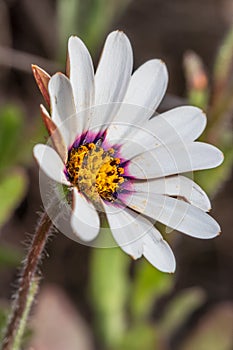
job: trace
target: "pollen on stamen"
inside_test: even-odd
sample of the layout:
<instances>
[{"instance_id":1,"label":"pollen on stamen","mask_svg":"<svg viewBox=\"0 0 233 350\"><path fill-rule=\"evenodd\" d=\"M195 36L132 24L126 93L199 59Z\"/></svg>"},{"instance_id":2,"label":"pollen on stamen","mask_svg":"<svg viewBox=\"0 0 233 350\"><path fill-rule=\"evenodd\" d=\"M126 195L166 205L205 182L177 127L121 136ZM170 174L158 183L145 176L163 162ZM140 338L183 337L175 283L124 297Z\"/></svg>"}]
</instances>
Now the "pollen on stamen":
<instances>
[{"instance_id":1,"label":"pollen on stamen","mask_svg":"<svg viewBox=\"0 0 233 350\"><path fill-rule=\"evenodd\" d=\"M113 201L116 199L120 186L124 181L124 168L119 164L121 163L120 159L114 157L115 150L112 148L108 149L107 151L93 143L88 143L78 147L74 147L70 150L68 160L66 166L68 177L72 184L75 186L89 198L94 201L98 201L99 196L103 199L109 201Z\"/></svg>"}]
</instances>

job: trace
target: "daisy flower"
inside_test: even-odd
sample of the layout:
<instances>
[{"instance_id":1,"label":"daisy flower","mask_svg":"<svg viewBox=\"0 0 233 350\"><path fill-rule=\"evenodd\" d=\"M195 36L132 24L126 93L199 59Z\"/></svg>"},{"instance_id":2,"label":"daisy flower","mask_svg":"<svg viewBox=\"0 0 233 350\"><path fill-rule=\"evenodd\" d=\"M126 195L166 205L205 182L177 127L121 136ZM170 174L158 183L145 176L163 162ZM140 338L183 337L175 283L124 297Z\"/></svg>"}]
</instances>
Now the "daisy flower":
<instances>
[{"instance_id":1,"label":"daisy flower","mask_svg":"<svg viewBox=\"0 0 233 350\"><path fill-rule=\"evenodd\" d=\"M106 40L99 64L95 73L91 57L84 43L78 37L72 36L68 41L67 74L57 73L51 77L39 67L33 66L34 75L41 91L50 109L50 113L41 105L42 117L53 142L49 145L37 144L34 148L34 156L43 172L50 178L63 185L71 199L71 213L70 222L75 237L89 243L97 238L100 228L100 213L104 212L115 241L124 251L135 259L143 256L153 265L162 271L171 272L175 271L175 259L171 248L154 225L156 221L193 237L208 239L217 236L221 230L218 223L206 213L210 210L210 202L204 191L184 173L216 167L223 161L223 154L212 145L200 142L194 142L204 130L207 118L199 108L188 106L178 107L159 115L155 112L165 93L168 81L168 73L165 65L161 60L153 59L143 64L132 75L133 63L132 47L124 32L116 31L109 34Z\"/></svg>"}]
</instances>

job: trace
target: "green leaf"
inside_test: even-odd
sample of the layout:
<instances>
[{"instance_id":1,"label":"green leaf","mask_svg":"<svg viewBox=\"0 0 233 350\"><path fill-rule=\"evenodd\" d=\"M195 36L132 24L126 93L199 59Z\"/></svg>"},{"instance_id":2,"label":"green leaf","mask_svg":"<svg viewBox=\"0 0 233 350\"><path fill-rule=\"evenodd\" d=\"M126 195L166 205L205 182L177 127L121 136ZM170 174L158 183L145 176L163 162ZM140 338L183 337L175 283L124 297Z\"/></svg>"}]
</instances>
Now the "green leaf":
<instances>
[{"instance_id":1,"label":"green leaf","mask_svg":"<svg viewBox=\"0 0 233 350\"><path fill-rule=\"evenodd\" d=\"M203 291L199 288L192 288L184 290L173 299L167 307L165 315L159 326L160 331L166 336L171 333L180 326L189 315L199 306L203 303L205 299L205 295Z\"/></svg>"},{"instance_id":2,"label":"green leaf","mask_svg":"<svg viewBox=\"0 0 233 350\"><path fill-rule=\"evenodd\" d=\"M141 324L136 326L131 329L129 329L116 349L136 350L149 349L157 349L159 348L154 345L158 342L157 337L158 336L153 326L148 324Z\"/></svg>"},{"instance_id":3,"label":"green leaf","mask_svg":"<svg viewBox=\"0 0 233 350\"><path fill-rule=\"evenodd\" d=\"M109 346L112 346L118 343L125 331L125 308L126 300L128 295L129 287L128 272L130 259L120 248L96 249L98 248L92 250L90 279L90 289L96 320L97 330L103 342Z\"/></svg>"},{"instance_id":4,"label":"green leaf","mask_svg":"<svg viewBox=\"0 0 233 350\"><path fill-rule=\"evenodd\" d=\"M163 273L156 269L144 259L144 260L137 261L135 276L131 291L131 309L134 320L141 319L148 315L155 300L163 294L168 292L172 288L173 284L173 276L168 274Z\"/></svg>"},{"instance_id":5,"label":"green leaf","mask_svg":"<svg viewBox=\"0 0 233 350\"><path fill-rule=\"evenodd\" d=\"M26 175L22 170L15 170L8 174L3 178L0 179L0 227L9 220L13 212L17 207L20 203L24 196L27 188L27 183L28 183Z\"/></svg>"},{"instance_id":6,"label":"green leaf","mask_svg":"<svg viewBox=\"0 0 233 350\"><path fill-rule=\"evenodd\" d=\"M0 113L0 166L1 168L10 166L15 163L19 153L21 143L23 123L24 123L22 111L18 107L9 105L1 108Z\"/></svg>"}]
</instances>

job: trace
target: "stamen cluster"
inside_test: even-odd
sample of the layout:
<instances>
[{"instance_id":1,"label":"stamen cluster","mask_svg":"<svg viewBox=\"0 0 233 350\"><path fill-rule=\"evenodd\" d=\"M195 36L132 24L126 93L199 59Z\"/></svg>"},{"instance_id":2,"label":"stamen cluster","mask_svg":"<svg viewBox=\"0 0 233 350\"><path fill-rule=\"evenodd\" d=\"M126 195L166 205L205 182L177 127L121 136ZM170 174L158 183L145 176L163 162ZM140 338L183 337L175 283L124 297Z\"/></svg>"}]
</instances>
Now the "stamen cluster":
<instances>
[{"instance_id":1,"label":"stamen cluster","mask_svg":"<svg viewBox=\"0 0 233 350\"><path fill-rule=\"evenodd\" d=\"M98 200L98 196L101 196L104 200L113 201L117 196L117 192L120 186L124 181L124 168L120 166L120 159L114 156L115 151L112 147L106 151L101 147L93 143L88 143L78 147L74 147L70 150L66 167L68 177L70 182L74 185L83 193L92 200Z\"/></svg>"}]
</instances>

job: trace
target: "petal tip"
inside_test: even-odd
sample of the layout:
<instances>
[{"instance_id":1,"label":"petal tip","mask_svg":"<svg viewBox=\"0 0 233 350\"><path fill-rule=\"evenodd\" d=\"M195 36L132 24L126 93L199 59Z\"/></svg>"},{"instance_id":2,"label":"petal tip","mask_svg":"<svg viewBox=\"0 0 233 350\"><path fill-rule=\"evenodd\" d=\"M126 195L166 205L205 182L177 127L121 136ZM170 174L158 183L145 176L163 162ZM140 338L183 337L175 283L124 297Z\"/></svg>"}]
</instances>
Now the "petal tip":
<instances>
[{"instance_id":1,"label":"petal tip","mask_svg":"<svg viewBox=\"0 0 233 350\"><path fill-rule=\"evenodd\" d=\"M82 42L80 38L79 37L75 35L71 35L68 40L68 49L70 49L70 45L77 43L78 43Z\"/></svg>"},{"instance_id":2,"label":"petal tip","mask_svg":"<svg viewBox=\"0 0 233 350\"><path fill-rule=\"evenodd\" d=\"M174 274L176 270L176 264L175 262L173 266L166 266L166 267L164 266L163 268L159 267L154 266L156 267L156 268L160 270L160 271L165 273Z\"/></svg>"},{"instance_id":3,"label":"petal tip","mask_svg":"<svg viewBox=\"0 0 233 350\"><path fill-rule=\"evenodd\" d=\"M39 66L35 64L31 64L31 68L33 72L34 72L38 70L42 70Z\"/></svg>"},{"instance_id":4,"label":"petal tip","mask_svg":"<svg viewBox=\"0 0 233 350\"><path fill-rule=\"evenodd\" d=\"M214 167L213 165L213 168L216 167L220 166L223 162L224 160L224 156L223 152L219 149L217 147L213 146L215 148L216 152L216 162Z\"/></svg>"},{"instance_id":5,"label":"petal tip","mask_svg":"<svg viewBox=\"0 0 233 350\"><path fill-rule=\"evenodd\" d=\"M224 160L224 153L220 150L219 149L221 161L220 165Z\"/></svg>"},{"instance_id":6,"label":"petal tip","mask_svg":"<svg viewBox=\"0 0 233 350\"><path fill-rule=\"evenodd\" d=\"M166 67L166 63L161 59L159 59L159 61L161 65Z\"/></svg>"},{"instance_id":7,"label":"petal tip","mask_svg":"<svg viewBox=\"0 0 233 350\"><path fill-rule=\"evenodd\" d=\"M129 255L135 262L137 259L139 259L134 256L130 254Z\"/></svg>"},{"instance_id":8,"label":"petal tip","mask_svg":"<svg viewBox=\"0 0 233 350\"><path fill-rule=\"evenodd\" d=\"M128 36L121 30L114 30L116 31L112 31L108 36L107 39L111 39L114 40L116 39L125 40L129 42Z\"/></svg>"},{"instance_id":9,"label":"petal tip","mask_svg":"<svg viewBox=\"0 0 233 350\"><path fill-rule=\"evenodd\" d=\"M119 29L116 30L111 32L109 35L115 35L119 34L120 35L124 34L125 35L124 31Z\"/></svg>"},{"instance_id":10,"label":"petal tip","mask_svg":"<svg viewBox=\"0 0 233 350\"><path fill-rule=\"evenodd\" d=\"M164 271L170 274L174 274L176 270L176 262L175 262L173 267L167 271Z\"/></svg>"},{"instance_id":11,"label":"petal tip","mask_svg":"<svg viewBox=\"0 0 233 350\"><path fill-rule=\"evenodd\" d=\"M120 34L125 34L123 30L119 29L116 30L111 33L115 33L113 32Z\"/></svg>"}]
</instances>

